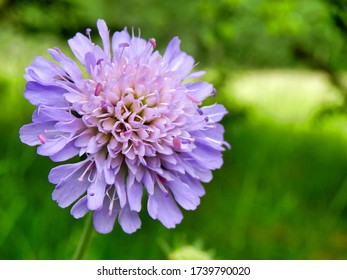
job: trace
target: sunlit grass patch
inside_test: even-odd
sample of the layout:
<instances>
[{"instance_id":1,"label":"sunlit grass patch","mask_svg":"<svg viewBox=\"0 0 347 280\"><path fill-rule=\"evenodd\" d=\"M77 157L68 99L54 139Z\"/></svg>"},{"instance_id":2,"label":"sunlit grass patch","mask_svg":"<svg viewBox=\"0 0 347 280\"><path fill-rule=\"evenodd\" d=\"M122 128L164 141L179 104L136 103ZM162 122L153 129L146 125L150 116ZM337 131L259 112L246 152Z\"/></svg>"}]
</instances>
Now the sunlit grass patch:
<instances>
[{"instance_id":1,"label":"sunlit grass patch","mask_svg":"<svg viewBox=\"0 0 347 280\"><path fill-rule=\"evenodd\" d=\"M327 104L337 104L341 103L339 95L329 82L327 78L323 73L301 70L258 70L254 71L249 71L235 74L226 87L226 92L230 92L229 98L236 99L239 104L249 106L252 110L256 117L271 120L282 123L301 124L307 123L316 112L323 106Z\"/></svg>"}]
</instances>

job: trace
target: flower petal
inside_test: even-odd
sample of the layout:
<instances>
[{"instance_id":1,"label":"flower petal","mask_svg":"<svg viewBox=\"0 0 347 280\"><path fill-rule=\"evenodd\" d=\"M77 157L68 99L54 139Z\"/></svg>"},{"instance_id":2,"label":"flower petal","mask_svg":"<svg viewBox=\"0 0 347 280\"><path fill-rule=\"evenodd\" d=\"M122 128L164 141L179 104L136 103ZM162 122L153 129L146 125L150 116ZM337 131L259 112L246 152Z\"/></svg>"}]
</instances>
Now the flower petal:
<instances>
[{"instance_id":1,"label":"flower petal","mask_svg":"<svg viewBox=\"0 0 347 280\"><path fill-rule=\"evenodd\" d=\"M51 170L48 176L49 182L54 184L58 184L61 181L68 178L69 177L80 169L85 170L90 163L90 159L86 159L86 160L76 163L70 164L66 164L55 167Z\"/></svg>"},{"instance_id":2,"label":"flower petal","mask_svg":"<svg viewBox=\"0 0 347 280\"><path fill-rule=\"evenodd\" d=\"M125 183L125 173L123 169L121 169L116 176L115 184L114 184L116 188L118 197L119 199L120 207L122 207L122 209L125 205L127 200L126 196Z\"/></svg>"},{"instance_id":3,"label":"flower petal","mask_svg":"<svg viewBox=\"0 0 347 280\"><path fill-rule=\"evenodd\" d=\"M96 178L94 180L90 185L88 189L88 208L91 210L97 210L101 208L102 207L105 195L106 183L102 174L95 174Z\"/></svg>"},{"instance_id":4,"label":"flower petal","mask_svg":"<svg viewBox=\"0 0 347 280\"><path fill-rule=\"evenodd\" d=\"M193 159L198 162L200 167L213 170L220 168L222 166L223 162L222 154L220 150L213 149L212 147L201 141L197 142L198 141L195 142L196 146L197 147L193 150L194 151L188 155L190 156L185 159L189 160Z\"/></svg>"},{"instance_id":5,"label":"flower petal","mask_svg":"<svg viewBox=\"0 0 347 280\"><path fill-rule=\"evenodd\" d=\"M71 59L64 55L64 54L60 49L56 48L52 49L47 50L55 60L59 62L66 73L66 76L73 81L73 83L77 85L77 86L81 85L82 79L83 81L83 76L81 71L77 64Z\"/></svg>"},{"instance_id":6,"label":"flower petal","mask_svg":"<svg viewBox=\"0 0 347 280\"><path fill-rule=\"evenodd\" d=\"M98 19L97 22L97 27L104 46L104 51L108 60L110 59L110 44L109 31L106 24L104 20L100 19Z\"/></svg>"},{"instance_id":7,"label":"flower petal","mask_svg":"<svg viewBox=\"0 0 347 280\"><path fill-rule=\"evenodd\" d=\"M200 197L206 194L205 190L203 186L200 182L199 180L195 179L190 176L184 176L184 180L189 187L191 188L194 193Z\"/></svg>"},{"instance_id":8,"label":"flower petal","mask_svg":"<svg viewBox=\"0 0 347 280\"><path fill-rule=\"evenodd\" d=\"M150 171L146 170L144 173L143 179L143 183L147 190L147 191L150 195L154 194L154 182L151 174Z\"/></svg>"},{"instance_id":9,"label":"flower petal","mask_svg":"<svg viewBox=\"0 0 347 280\"><path fill-rule=\"evenodd\" d=\"M167 47L163 56L163 61L167 63L168 64L170 64L175 57L181 52L180 49L180 41L178 37L174 37L169 43Z\"/></svg>"},{"instance_id":10,"label":"flower petal","mask_svg":"<svg viewBox=\"0 0 347 280\"><path fill-rule=\"evenodd\" d=\"M180 223L183 218L183 215L170 194L165 194L159 189L155 189L154 195L149 195L148 206L148 211L150 215L153 219L158 219L165 227L170 228L175 228L176 224Z\"/></svg>"},{"instance_id":11,"label":"flower petal","mask_svg":"<svg viewBox=\"0 0 347 280\"><path fill-rule=\"evenodd\" d=\"M194 65L194 59L190 56L180 50L180 41L178 37L174 37L169 43L167 47L163 57L163 61L168 64L169 68L171 71L175 71L177 76L178 80L181 80L187 76L189 72L191 72L192 69Z\"/></svg>"},{"instance_id":12,"label":"flower petal","mask_svg":"<svg viewBox=\"0 0 347 280\"><path fill-rule=\"evenodd\" d=\"M95 75L95 68L97 61L94 54L90 52L85 54L85 67L89 76L93 79L95 80L97 79L97 75Z\"/></svg>"},{"instance_id":13,"label":"flower petal","mask_svg":"<svg viewBox=\"0 0 347 280\"><path fill-rule=\"evenodd\" d=\"M43 85L52 85L56 83L56 77L62 76L65 74L63 70L58 66L50 61L42 57L39 56L34 58L34 60L30 66L25 69L26 74L24 76L25 78L28 82L33 81L37 82Z\"/></svg>"},{"instance_id":14,"label":"flower petal","mask_svg":"<svg viewBox=\"0 0 347 280\"><path fill-rule=\"evenodd\" d=\"M35 123L51 121L57 121L66 122L74 120L75 118L72 114L64 109L62 109L55 107L49 107L41 105L42 106L39 106L37 110L35 110L32 117L32 121Z\"/></svg>"},{"instance_id":15,"label":"flower petal","mask_svg":"<svg viewBox=\"0 0 347 280\"><path fill-rule=\"evenodd\" d=\"M124 30L120 32L115 32L112 37L112 44L113 56L113 60L115 60L119 59L119 55L121 52L126 53L127 51L125 47L124 51L120 46L125 43L129 44L130 40L130 36L125 27Z\"/></svg>"},{"instance_id":16,"label":"flower petal","mask_svg":"<svg viewBox=\"0 0 347 280\"><path fill-rule=\"evenodd\" d=\"M45 105L53 107L67 108L67 102L63 94L67 92L65 89L56 86L48 85L43 85L36 82L27 82L26 87L24 94L27 99L34 105Z\"/></svg>"},{"instance_id":17,"label":"flower petal","mask_svg":"<svg viewBox=\"0 0 347 280\"><path fill-rule=\"evenodd\" d=\"M143 190L142 183L140 183L135 180L131 185L127 184L127 196L130 209L135 211L138 212L141 210L141 202Z\"/></svg>"},{"instance_id":18,"label":"flower petal","mask_svg":"<svg viewBox=\"0 0 347 280\"><path fill-rule=\"evenodd\" d=\"M94 44L93 46L93 44L87 37L80 33L77 33L73 38L68 40L68 43L70 47L74 54L80 62L84 65L85 63L85 56L88 52L92 52Z\"/></svg>"},{"instance_id":19,"label":"flower petal","mask_svg":"<svg viewBox=\"0 0 347 280\"><path fill-rule=\"evenodd\" d=\"M200 81L186 86L187 90L187 94L189 94L199 101L202 101L207 97L212 94L213 90L213 86L210 84L206 82Z\"/></svg>"},{"instance_id":20,"label":"flower petal","mask_svg":"<svg viewBox=\"0 0 347 280\"><path fill-rule=\"evenodd\" d=\"M149 214L153 219L157 219L158 211L158 204L154 196L154 193L153 195L149 195L147 203L147 209Z\"/></svg>"},{"instance_id":21,"label":"flower petal","mask_svg":"<svg viewBox=\"0 0 347 280\"><path fill-rule=\"evenodd\" d=\"M84 216L89 210L88 206L87 205L87 196L83 196L82 198L75 203L71 209L70 213L74 218L78 219Z\"/></svg>"},{"instance_id":22,"label":"flower petal","mask_svg":"<svg viewBox=\"0 0 347 280\"><path fill-rule=\"evenodd\" d=\"M201 108L202 111L204 115L208 116L209 122L218 122L228 113L224 106L220 104L213 104L215 105L206 106Z\"/></svg>"},{"instance_id":23,"label":"flower petal","mask_svg":"<svg viewBox=\"0 0 347 280\"><path fill-rule=\"evenodd\" d=\"M119 223L121 226L124 232L130 234L136 231L141 225L141 221L136 211L132 211L127 207L123 208L122 208L119 214Z\"/></svg>"},{"instance_id":24,"label":"flower petal","mask_svg":"<svg viewBox=\"0 0 347 280\"><path fill-rule=\"evenodd\" d=\"M81 196L87 189L90 184L89 180L82 180L84 181L79 180L79 179L83 172L83 168L78 168L75 172L71 173L68 177L62 178L56 187L52 194L53 200L57 201L59 206L63 208L67 207ZM70 169L71 165L67 168Z\"/></svg>"},{"instance_id":25,"label":"flower petal","mask_svg":"<svg viewBox=\"0 0 347 280\"><path fill-rule=\"evenodd\" d=\"M37 152L39 155L46 156L51 156L61 151L69 142L71 140L65 137L58 137L60 138L52 139L47 139L45 143L44 143L37 148Z\"/></svg>"},{"instance_id":26,"label":"flower petal","mask_svg":"<svg viewBox=\"0 0 347 280\"><path fill-rule=\"evenodd\" d=\"M178 178L176 176L175 180L168 182L167 183L170 189L173 194L175 199L184 209L189 210L195 210L196 208L200 203L200 199L198 195L194 192L192 190L187 184L183 182Z\"/></svg>"},{"instance_id":27,"label":"flower petal","mask_svg":"<svg viewBox=\"0 0 347 280\"><path fill-rule=\"evenodd\" d=\"M196 131L195 131L191 134L195 136L195 141L200 143L200 142L212 148L220 151L224 151L225 150L224 145L228 148L230 149L230 145L225 141L223 139L224 130L223 126L217 123L213 125L213 126L206 130Z\"/></svg>"},{"instance_id":28,"label":"flower petal","mask_svg":"<svg viewBox=\"0 0 347 280\"><path fill-rule=\"evenodd\" d=\"M57 123L55 126L56 129L62 132L66 132L75 133L79 132L81 130L86 129L86 127L82 119L73 117L71 120L62 122L62 121Z\"/></svg>"},{"instance_id":29,"label":"flower petal","mask_svg":"<svg viewBox=\"0 0 347 280\"><path fill-rule=\"evenodd\" d=\"M185 78L189 79L192 79L199 78L206 74L206 71L197 71L195 72L194 72L190 74Z\"/></svg>"},{"instance_id":30,"label":"flower petal","mask_svg":"<svg viewBox=\"0 0 347 280\"><path fill-rule=\"evenodd\" d=\"M106 197L102 208L94 212L93 219L93 223L96 231L103 234L106 234L112 231L119 210L118 208L114 208L110 213L109 208L109 201Z\"/></svg>"},{"instance_id":31,"label":"flower petal","mask_svg":"<svg viewBox=\"0 0 347 280\"><path fill-rule=\"evenodd\" d=\"M73 142L69 142L63 149L53 155L50 156L50 159L55 162L65 161L66 160L70 159L79 154L80 149L76 147L75 146Z\"/></svg>"},{"instance_id":32,"label":"flower petal","mask_svg":"<svg viewBox=\"0 0 347 280\"><path fill-rule=\"evenodd\" d=\"M39 139L39 135L42 135L46 133L44 132L50 130L54 129L55 122L46 122L42 123L35 123L27 124L21 127L19 132L20 134L20 138L22 142L28 145L33 146L42 144L40 140Z\"/></svg>"}]
</instances>

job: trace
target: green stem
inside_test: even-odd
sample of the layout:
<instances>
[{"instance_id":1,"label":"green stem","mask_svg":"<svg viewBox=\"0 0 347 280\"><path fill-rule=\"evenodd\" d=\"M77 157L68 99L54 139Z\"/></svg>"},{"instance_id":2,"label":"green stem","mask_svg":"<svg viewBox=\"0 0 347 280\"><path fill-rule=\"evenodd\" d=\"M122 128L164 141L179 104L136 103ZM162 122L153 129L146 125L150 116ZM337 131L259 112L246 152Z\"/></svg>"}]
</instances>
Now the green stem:
<instances>
[{"instance_id":1,"label":"green stem","mask_svg":"<svg viewBox=\"0 0 347 280\"><path fill-rule=\"evenodd\" d=\"M75 260L80 260L84 258L91 245L94 234L94 232L92 220L92 213L88 213L83 231L80 241L74 253L73 258Z\"/></svg>"}]
</instances>

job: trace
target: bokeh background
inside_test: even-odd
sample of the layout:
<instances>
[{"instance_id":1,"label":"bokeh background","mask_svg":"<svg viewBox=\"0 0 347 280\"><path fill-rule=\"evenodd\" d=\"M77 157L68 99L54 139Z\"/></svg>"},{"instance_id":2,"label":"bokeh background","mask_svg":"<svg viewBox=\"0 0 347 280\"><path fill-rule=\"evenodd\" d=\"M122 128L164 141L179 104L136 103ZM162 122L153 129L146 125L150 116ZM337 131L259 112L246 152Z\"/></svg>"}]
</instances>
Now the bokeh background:
<instances>
[{"instance_id":1,"label":"bokeh background","mask_svg":"<svg viewBox=\"0 0 347 280\"><path fill-rule=\"evenodd\" d=\"M69 213L69 209L60 209L50 197L54 186L47 181L48 171L57 164L44 157L38 156L34 147L29 147L19 142L18 131L22 125L30 122L34 108L23 96L25 82L23 78L24 70L37 55L48 57L47 48L57 46L70 55L66 41L77 32L84 33L87 26L92 28L92 39L97 41L96 22L98 18L104 18L112 31L122 30L125 26L136 31L141 27L141 36L145 38L156 37L158 49L162 51L172 37L178 35L182 41L182 49L192 55L201 63L196 67L207 70L206 80L214 84L218 91L216 99L208 102L224 103L230 113L223 121L226 131L225 138L232 145L232 149L224 153L225 166L214 173L214 181L205 185L207 193L196 211L184 211L184 220L176 229L168 230L157 221L151 220L145 210L141 214L142 228L132 235L126 235L117 224L114 231L107 235L96 234L90 249L85 257L89 259L293 259L347 259L347 88L345 72L347 68L347 3L343 0L206 0L202 1L118 0L64 0L60 1L40 0L0 0L0 254L0 259L70 259L80 239L85 220L75 220Z\"/></svg>"}]
</instances>

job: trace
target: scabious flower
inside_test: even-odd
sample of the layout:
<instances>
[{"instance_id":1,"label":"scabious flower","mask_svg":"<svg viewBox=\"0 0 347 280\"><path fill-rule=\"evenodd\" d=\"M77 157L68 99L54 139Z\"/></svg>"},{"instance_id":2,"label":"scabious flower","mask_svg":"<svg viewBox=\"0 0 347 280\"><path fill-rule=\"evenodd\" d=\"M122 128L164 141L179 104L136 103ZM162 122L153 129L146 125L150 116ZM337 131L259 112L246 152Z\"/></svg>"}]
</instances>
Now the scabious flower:
<instances>
[{"instance_id":1,"label":"scabious flower","mask_svg":"<svg viewBox=\"0 0 347 280\"><path fill-rule=\"evenodd\" d=\"M111 40L106 23L98 19L97 26L104 48L92 43L89 28L85 37L80 32L68 41L70 48L83 67L82 71L77 63L57 48L49 49L50 54L56 62L52 62L42 57L36 57L33 62L26 70L26 80L25 97L37 107L32 116L32 123L23 126L20 130L21 141L31 146L38 145L37 153L58 162L79 156L80 162L61 165L50 170L49 181L56 185L52 195L60 207L67 207L74 203L70 213L76 218L81 218L89 211L93 211L94 228L101 233L109 233L113 228L116 218L124 231L128 233L134 233L141 225L139 214L142 207L142 198L147 199L147 209L150 216L158 220L167 228L174 228L183 218L179 205L186 210L193 210L200 204L200 198L205 192L201 182L209 182L212 178L211 170L220 168L223 162L221 153L228 144L223 139L224 127L218 123L227 112L224 106L216 104L211 106L199 107L205 98L215 94L215 90L211 84L202 81L194 82L186 81L203 76L204 71L192 72L195 59L180 50L180 40L176 37L171 40L163 56L157 51L155 39L144 40L128 33L126 29L114 33Z\"/></svg>"}]
</instances>

